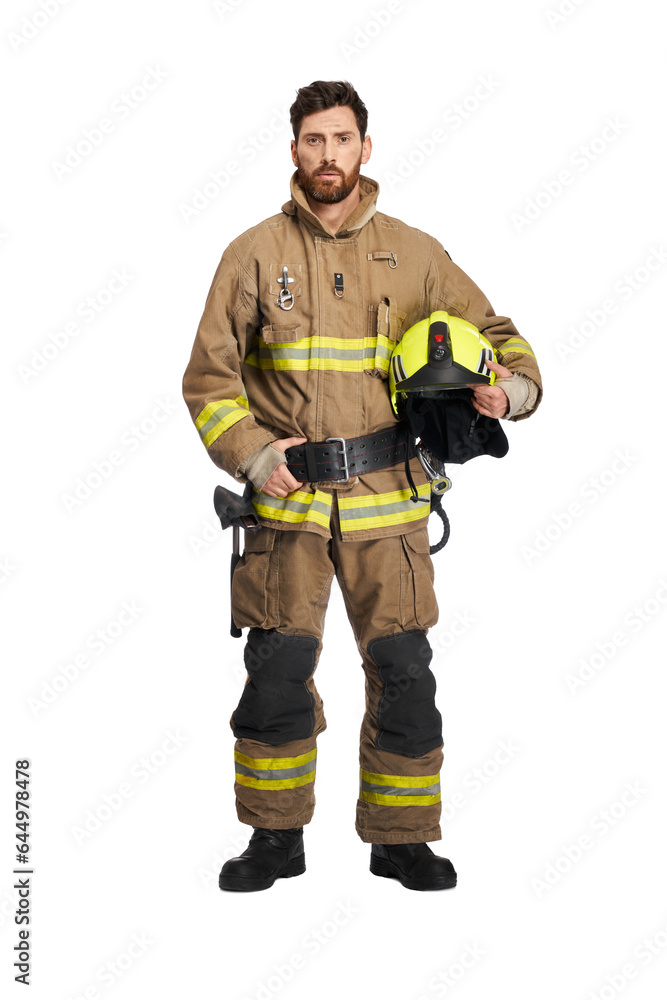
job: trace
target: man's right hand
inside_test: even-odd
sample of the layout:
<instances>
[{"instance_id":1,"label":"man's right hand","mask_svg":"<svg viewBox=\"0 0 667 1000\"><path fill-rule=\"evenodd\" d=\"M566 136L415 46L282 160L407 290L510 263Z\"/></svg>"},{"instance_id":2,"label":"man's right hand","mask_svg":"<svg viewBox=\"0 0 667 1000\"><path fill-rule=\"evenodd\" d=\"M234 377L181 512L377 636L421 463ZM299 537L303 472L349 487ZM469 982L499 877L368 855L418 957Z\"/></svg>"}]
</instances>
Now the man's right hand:
<instances>
[{"instance_id":1,"label":"man's right hand","mask_svg":"<svg viewBox=\"0 0 667 1000\"><path fill-rule=\"evenodd\" d=\"M283 497L297 489L302 485L288 470L286 463L280 463L271 476L261 488L261 492L273 497ZM272 447L284 453L288 448L307 442L307 437L291 437L286 439L280 439L270 442Z\"/></svg>"}]
</instances>

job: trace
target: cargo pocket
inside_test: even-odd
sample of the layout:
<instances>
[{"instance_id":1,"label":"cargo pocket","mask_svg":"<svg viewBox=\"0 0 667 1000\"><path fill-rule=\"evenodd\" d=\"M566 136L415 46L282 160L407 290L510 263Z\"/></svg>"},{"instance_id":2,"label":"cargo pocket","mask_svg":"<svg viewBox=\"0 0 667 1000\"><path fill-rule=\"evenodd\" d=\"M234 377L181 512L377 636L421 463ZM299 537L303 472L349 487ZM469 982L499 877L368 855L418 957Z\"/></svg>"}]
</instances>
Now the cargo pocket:
<instances>
[{"instance_id":1,"label":"cargo pocket","mask_svg":"<svg viewBox=\"0 0 667 1000\"><path fill-rule=\"evenodd\" d=\"M434 575L433 567L429 551L430 545L427 525L417 530L400 536L402 544L401 571L401 624L407 628L421 627L426 628L433 626L438 621L438 607L433 585Z\"/></svg>"},{"instance_id":2,"label":"cargo pocket","mask_svg":"<svg viewBox=\"0 0 667 1000\"><path fill-rule=\"evenodd\" d=\"M301 325L282 326L280 325L271 324L261 327L261 337L265 344L270 345L275 345L285 343L291 343L300 339L304 336Z\"/></svg>"},{"instance_id":3,"label":"cargo pocket","mask_svg":"<svg viewBox=\"0 0 667 1000\"><path fill-rule=\"evenodd\" d=\"M288 268L288 278L293 280L288 281L288 291L293 295L295 300L302 295L304 266L300 263L292 263L279 264L271 263L269 265L267 288L268 294L271 300L277 300L280 290L284 287L282 282L284 266Z\"/></svg>"},{"instance_id":4,"label":"cargo pocket","mask_svg":"<svg viewBox=\"0 0 667 1000\"><path fill-rule=\"evenodd\" d=\"M244 552L233 573L231 593L232 615L237 627L265 628L277 627L278 622L274 621L278 598L277 589L277 580L271 580L272 557L277 533L276 529L263 527L257 533L245 532L245 547Z\"/></svg>"},{"instance_id":5,"label":"cargo pocket","mask_svg":"<svg viewBox=\"0 0 667 1000\"><path fill-rule=\"evenodd\" d=\"M268 323L275 319L278 329L295 327L301 322L300 307L304 300L304 265L295 263L286 263L282 264L270 263L267 272L261 275L259 283L260 291L259 307ZM287 268L288 283L285 290L283 281L285 268ZM288 296L282 294L289 292Z\"/></svg>"},{"instance_id":6,"label":"cargo pocket","mask_svg":"<svg viewBox=\"0 0 667 1000\"><path fill-rule=\"evenodd\" d=\"M400 340L403 332L402 326L407 313L398 310L396 300L390 297L384 297L377 306L369 305L368 330L368 337L375 339L375 350L372 367L365 370L368 374L384 379L388 379L389 364L393 349Z\"/></svg>"}]
</instances>

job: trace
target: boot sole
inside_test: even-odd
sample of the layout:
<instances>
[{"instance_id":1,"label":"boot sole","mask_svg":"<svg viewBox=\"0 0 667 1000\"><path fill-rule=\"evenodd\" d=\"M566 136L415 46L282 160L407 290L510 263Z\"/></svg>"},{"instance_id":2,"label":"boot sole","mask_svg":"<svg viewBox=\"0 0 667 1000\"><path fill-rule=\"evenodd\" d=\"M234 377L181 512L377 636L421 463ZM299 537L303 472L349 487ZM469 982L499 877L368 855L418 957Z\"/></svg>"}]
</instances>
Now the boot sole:
<instances>
[{"instance_id":1,"label":"boot sole","mask_svg":"<svg viewBox=\"0 0 667 1000\"><path fill-rule=\"evenodd\" d=\"M271 887L278 878L290 878L303 874L306 869L304 853L291 860L282 871L273 876L262 879L233 875L224 876L221 874L219 878L219 889L233 891L259 891Z\"/></svg>"},{"instance_id":2,"label":"boot sole","mask_svg":"<svg viewBox=\"0 0 667 1000\"><path fill-rule=\"evenodd\" d=\"M420 891L439 890L452 888L457 885L457 874L435 876L427 880L411 879L405 875L395 866L385 859L372 856L370 863L370 870L374 875L398 880L405 888Z\"/></svg>"}]
</instances>

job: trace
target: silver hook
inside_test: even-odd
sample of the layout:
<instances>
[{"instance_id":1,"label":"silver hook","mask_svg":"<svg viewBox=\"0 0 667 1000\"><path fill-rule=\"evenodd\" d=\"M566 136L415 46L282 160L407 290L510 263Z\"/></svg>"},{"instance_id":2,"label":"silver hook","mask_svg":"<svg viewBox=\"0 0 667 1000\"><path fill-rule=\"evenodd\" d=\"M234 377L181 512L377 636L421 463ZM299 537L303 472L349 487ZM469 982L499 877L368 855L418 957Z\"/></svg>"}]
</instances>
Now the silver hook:
<instances>
[{"instance_id":1,"label":"silver hook","mask_svg":"<svg viewBox=\"0 0 667 1000\"><path fill-rule=\"evenodd\" d=\"M397 258L395 253L391 251L391 258L393 259L394 263L392 264L390 260L388 260L388 264L391 269L392 267L392 269L397 267Z\"/></svg>"},{"instance_id":2,"label":"silver hook","mask_svg":"<svg viewBox=\"0 0 667 1000\"><path fill-rule=\"evenodd\" d=\"M276 301L281 308L286 311L290 310L294 304L294 295L288 290L288 283L293 283L294 279L288 276L288 267L284 265L282 277L275 279L278 283L283 285Z\"/></svg>"}]
</instances>

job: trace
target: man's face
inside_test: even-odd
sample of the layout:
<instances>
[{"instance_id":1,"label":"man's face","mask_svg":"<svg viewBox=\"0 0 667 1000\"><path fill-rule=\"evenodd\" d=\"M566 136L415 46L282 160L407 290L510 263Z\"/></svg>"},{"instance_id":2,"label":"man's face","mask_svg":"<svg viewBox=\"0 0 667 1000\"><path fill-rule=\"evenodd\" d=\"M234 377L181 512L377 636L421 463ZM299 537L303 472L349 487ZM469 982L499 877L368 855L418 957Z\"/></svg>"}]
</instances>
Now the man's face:
<instances>
[{"instance_id":1,"label":"man's face","mask_svg":"<svg viewBox=\"0 0 667 1000\"><path fill-rule=\"evenodd\" d=\"M371 150L371 140L367 135L362 142L354 114L349 106L330 108L307 116L302 119L298 142L292 141L291 146L293 163L297 168L298 181L311 198L319 203L332 204L341 201L353 191L358 182L361 165L369 161Z\"/></svg>"}]
</instances>

